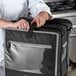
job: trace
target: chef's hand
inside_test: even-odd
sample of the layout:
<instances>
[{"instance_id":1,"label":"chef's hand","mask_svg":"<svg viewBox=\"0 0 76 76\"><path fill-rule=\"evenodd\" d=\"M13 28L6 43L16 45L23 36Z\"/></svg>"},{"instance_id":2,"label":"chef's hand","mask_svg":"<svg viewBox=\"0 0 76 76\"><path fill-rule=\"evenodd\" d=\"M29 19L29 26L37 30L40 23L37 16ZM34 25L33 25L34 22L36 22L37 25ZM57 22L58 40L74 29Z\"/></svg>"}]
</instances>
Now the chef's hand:
<instances>
[{"instance_id":1,"label":"chef's hand","mask_svg":"<svg viewBox=\"0 0 76 76\"><path fill-rule=\"evenodd\" d=\"M21 29L29 30L29 22L27 20L23 19L19 20L19 21L14 23L14 28Z\"/></svg>"},{"instance_id":2,"label":"chef's hand","mask_svg":"<svg viewBox=\"0 0 76 76\"><path fill-rule=\"evenodd\" d=\"M46 21L50 19L52 16L51 16L46 12L43 11L41 12L32 20L31 24L36 23L37 24L37 28L38 28L44 25Z\"/></svg>"}]
</instances>

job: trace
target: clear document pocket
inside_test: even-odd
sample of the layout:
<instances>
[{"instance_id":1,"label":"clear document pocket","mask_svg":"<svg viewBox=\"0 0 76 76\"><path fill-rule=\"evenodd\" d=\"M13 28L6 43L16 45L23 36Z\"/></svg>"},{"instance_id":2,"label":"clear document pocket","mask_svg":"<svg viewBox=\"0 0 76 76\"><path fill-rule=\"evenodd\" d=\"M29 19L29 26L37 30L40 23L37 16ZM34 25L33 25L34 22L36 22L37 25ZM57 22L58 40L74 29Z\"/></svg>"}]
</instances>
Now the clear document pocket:
<instances>
[{"instance_id":1,"label":"clear document pocket","mask_svg":"<svg viewBox=\"0 0 76 76\"><path fill-rule=\"evenodd\" d=\"M6 65L5 63L6 67L7 68L17 70L29 72L37 73L41 73L40 70L43 66L42 64L43 58L44 60L44 55L45 49L50 49L53 47L50 45L40 44L26 43L13 41L9 41L10 45L10 49L5 51L5 61Z\"/></svg>"}]
</instances>

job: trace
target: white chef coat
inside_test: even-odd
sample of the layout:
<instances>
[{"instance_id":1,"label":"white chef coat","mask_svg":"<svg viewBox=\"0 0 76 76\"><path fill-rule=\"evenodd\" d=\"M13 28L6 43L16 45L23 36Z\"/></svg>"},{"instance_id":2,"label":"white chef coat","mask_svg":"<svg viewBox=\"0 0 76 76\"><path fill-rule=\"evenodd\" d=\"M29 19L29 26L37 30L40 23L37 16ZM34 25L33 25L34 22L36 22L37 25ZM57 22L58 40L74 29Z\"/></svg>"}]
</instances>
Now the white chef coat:
<instances>
[{"instance_id":1,"label":"white chef coat","mask_svg":"<svg viewBox=\"0 0 76 76\"><path fill-rule=\"evenodd\" d=\"M51 16L51 13L49 7L47 6L46 5L43 0L0 0L0 17L8 20L12 20L13 18L13 20L19 18L20 17L24 17L28 15L28 12L30 12L32 17L35 17L37 15L39 15L37 14L41 11L45 11L49 13ZM27 3L27 1L28 1L28 2Z\"/></svg>"},{"instance_id":2,"label":"white chef coat","mask_svg":"<svg viewBox=\"0 0 76 76\"><path fill-rule=\"evenodd\" d=\"M28 12L30 12L32 17L34 18L37 14L38 16L38 13L42 11L46 11L47 12L51 15L50 8L45 4L43 0L0 0L0 18L2 18L8 20L15 20L19 18L20 17L25 17L26 16L27 17L28 16ZM5 39L4 38L5 34L4 36L4 30L0 29L0 66L4 65L4 47L3 47L5 40L4 42Z\"/></svg>"}]
</instances>

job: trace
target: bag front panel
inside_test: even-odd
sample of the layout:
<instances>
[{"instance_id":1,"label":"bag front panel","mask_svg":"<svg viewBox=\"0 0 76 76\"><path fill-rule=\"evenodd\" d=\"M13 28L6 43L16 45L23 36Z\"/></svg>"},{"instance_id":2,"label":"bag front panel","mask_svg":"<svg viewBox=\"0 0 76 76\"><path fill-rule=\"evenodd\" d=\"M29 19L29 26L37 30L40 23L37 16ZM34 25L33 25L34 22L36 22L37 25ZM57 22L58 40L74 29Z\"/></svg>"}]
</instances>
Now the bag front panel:
<instances>
[{"instance_id":1,"label":"bag front panel","mask_svg":"<svg viewBox=\"0 0 76 76\"><path fill-rule=\"evenodd\" d=\"M48 32L40 32L36 31L34 32L32 37L28 37L27 34L29 32L22 32L22 33L18 31L17 32L15 31L6 31L6 39L7 41L6 46L7 44L7 49L5 53L6 67L7 68L20 71L30 72L40 74L46 74L50 75L49 74L53 76L54 74L55 76L55 70L56 72L55 68L55 66L57 70L57 65L56 67L57 62L56 58L57 54L56 50L58 50L58 48L56 48L56 45L58 45L58 40L57 35L56 33Z\"/></svg>"}]
</instances>

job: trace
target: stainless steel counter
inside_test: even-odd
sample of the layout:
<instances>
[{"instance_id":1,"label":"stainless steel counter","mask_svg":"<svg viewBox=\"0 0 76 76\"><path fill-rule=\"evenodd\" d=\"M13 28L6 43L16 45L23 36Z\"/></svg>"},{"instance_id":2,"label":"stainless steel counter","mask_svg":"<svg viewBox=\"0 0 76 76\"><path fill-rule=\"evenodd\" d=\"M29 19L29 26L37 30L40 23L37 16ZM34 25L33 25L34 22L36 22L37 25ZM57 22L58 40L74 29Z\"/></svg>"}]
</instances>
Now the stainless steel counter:
<instances>
[{"instance_id":1,"label":"stainless steel counter","mask_svg":"<svg viewBox=\"0 0 76 76\"><path fill-rule=\"evenodd\" d=\"M67 17L76 16L76 10L69 10L65 11L61 11L57 12L52 12L54 17L55 18L62 17L60 18L65 17Z\"/></svg>"},{"instance_id":2,"label":"stainless steel counter","mask_svg":"<svg viewBox=\"0 0 76 76\"><path fill-rule=\"evenodd\" d=\"M53 18L63 18L71 20L71 21L74 27L76 24L76 10L69 10L67 11L63 11L57 12L53 12Z\"/></svg>"}]
</instances>

